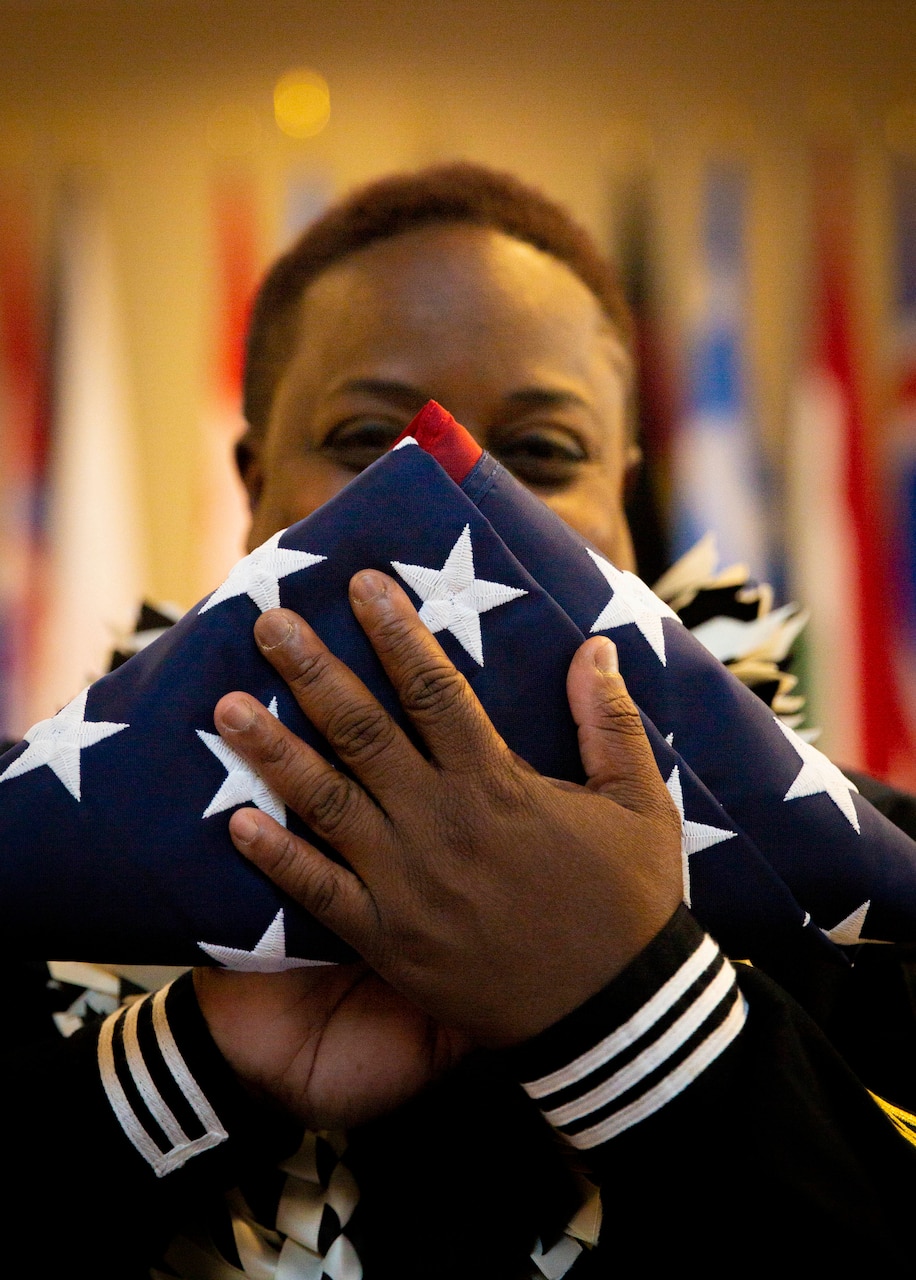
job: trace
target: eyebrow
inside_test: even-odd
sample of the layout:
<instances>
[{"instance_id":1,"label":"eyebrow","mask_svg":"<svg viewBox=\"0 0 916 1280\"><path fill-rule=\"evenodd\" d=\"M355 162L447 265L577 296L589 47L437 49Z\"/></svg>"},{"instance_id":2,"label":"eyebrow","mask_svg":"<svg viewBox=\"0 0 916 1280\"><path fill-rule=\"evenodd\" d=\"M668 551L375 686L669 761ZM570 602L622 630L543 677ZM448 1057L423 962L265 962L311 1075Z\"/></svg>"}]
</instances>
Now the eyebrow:
<instances>
[{"instance_id":1,"label":"eyebrow","mask_svg":"<svg viewBox=\"0 0 916 1280\"><path fill-rule=\"evenodd\" d=\"M345 380L333 390L340 393L358 393L370 395L396 402L409 410L418 411L432 398L420 388L393 379L375 378L354 378Z\"/></svg>"},{"instance_id":2,"label":"eyebrow","mask_svg":"<svg viewBox=\"0 0 916 1280\"><path fill-rule=\"evenodd\" d=\"M418 387L392 379L368 377L344 380L336 391L367 394L394 401L408 409L417 411L430 400L429 394ZM511 391L506 397L508 404L531 408L557 408L568 407L591 408L589 402L578 393L567 389L558 389L530 386Z\"/></svg>"},{"instance_id":3,"label":"eyebrow","mask_svg":"<svg viewBox=\"0 0 916 1280\"><path fill-rule=\"evenodd\" d=\"M575 407L588 409L592 407L586 398L576 392L566 389L556 389L537 387L524 387L510 393L506 398L510 404L523 406L527 408L552 408Z\"/></svg>"}]
</instances>

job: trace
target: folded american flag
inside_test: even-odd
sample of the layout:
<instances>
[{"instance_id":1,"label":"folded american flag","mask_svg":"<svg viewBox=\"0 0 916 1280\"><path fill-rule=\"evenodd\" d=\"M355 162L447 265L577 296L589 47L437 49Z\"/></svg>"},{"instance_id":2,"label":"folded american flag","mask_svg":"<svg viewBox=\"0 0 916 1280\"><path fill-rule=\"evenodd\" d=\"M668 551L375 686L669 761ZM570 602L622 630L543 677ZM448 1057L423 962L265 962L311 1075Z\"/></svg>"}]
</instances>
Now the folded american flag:
<instances>
[{"instance_id":1,"label":"folded american flag","mask_svg":"<svg viewBox=\"0 0 916 1280\"><path fill-rule=\"evenodd\" d=\"M861 941L916 941L916 845L861 799L839 770L785 726L694 639L673 613L634 575L617 569L524 488L441 409L431 402L396 447L305 520L274 536L235 566L224 583L157 640L83 692L54 718L36 725L0 761L0 941L10 954L154 964L221 963L235 968L270 970L352 957L348 949L237 854L227 834L229 813L238 805L255 804L311 839L305 827L213 731L212 707L228 690L248 690L297 733L330 755L252 639L257 612L280 604L299 611L403 725L404 720L387 680L349 608L347 586L354 571L372 566L398 576L510 746L544 774L578 781L583 777L564 684L571 655L588 634L602 630L614 637L627 685L639 707L662 775L682 815L685 895L702 923L732 955L759 960L802 946L831 951Z\"/></svg>"}]
</instances>

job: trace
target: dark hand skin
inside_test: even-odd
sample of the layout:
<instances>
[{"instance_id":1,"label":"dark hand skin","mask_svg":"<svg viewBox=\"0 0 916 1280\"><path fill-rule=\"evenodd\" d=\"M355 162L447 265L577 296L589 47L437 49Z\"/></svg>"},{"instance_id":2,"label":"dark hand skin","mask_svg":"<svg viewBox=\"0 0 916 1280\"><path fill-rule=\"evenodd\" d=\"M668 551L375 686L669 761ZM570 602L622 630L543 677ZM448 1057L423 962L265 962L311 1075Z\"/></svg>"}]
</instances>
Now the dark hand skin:
<instances>
[{"instance_id":1,"label":"dark hand skin","mask_svg":"<svg viewBox=\"0 0 916 1280\"><path fill-rule=\"evenodd\" d=\"M354 871L341 867L257 809L238 810L229 823L237 849L358 951L366 965L300 970L270 977L201 970L195 975L200 1002L218 1045L245 1084L267 1093L315 1128L352 1124L398 1105L474 1046L501 1047L524 1041L560 1019L622 971L668 921L682 897L680 822L616 666L614 646L603 637L593 637L573 656L567 690L588 782L580 787L541 776L508 749L397 583L377 571L363 571L351 581L351 605L431 756L424 758L356 677L330 653L302 619L285 609L264 613L254 628L258 644L357 781L336 770L245 693L227 694L216 707L215 724L224 738L311 827L343 855Z\"/></svg>"}]
</instances>

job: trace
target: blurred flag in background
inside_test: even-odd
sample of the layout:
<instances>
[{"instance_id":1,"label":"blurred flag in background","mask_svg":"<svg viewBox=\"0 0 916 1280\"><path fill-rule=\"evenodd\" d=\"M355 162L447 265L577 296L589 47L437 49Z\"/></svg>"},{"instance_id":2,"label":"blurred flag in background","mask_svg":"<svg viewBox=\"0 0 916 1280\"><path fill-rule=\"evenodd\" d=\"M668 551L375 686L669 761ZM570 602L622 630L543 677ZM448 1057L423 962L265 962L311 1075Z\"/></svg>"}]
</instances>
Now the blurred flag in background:
<instances>
[{"instance_id":1,"label":"blurred flag in background","mask_svg":"<svg viewBox=\"0 0 916 1280\"><path fill-rule=\"evenodd\" d=\"M47 337L43 278L31 190L22 179L6 175L0 186L0 739L17 736L28 726L26 704L30 655L33 651L40 614L43 537L42 505L47 451L47 372L44 356Z\"/></svg>"},{"instance_id":2,"label":"blurred flag in background","mask_svg":"<svg viewBox=\"0 0 916 1280\"><path fill-rule=\"evenodd\" d=\"M201 442L196 509L198 524L198 567L201 591L211 590L243 553L248 523L247 500L234 463L234 446L245 429L240 404L245 337L251 304L260 270L257 205L254 178L241 173L217 177L212 188L212 271L211 334Z\"/></svg>"},{"instance_id":3,"label":"blurred flag in background","mask_svg":"<svg viewBox=\"0 0 916 1280\"><path fill-rule=\"evenodd\" d=\"M851 158L841 148L816 148L812 161L813 224L810 341L796 392L787 461L794 594L810 609L807 642L810 721L823 730L817 744L837 763L904 783L912 781L911 740L902 711L892 652L892 600L874 452L875 438L868 428L860 378L861 360L854 323L853 266L854 209Z\"/></svg>"},{"instance_id":4,"label":"blurred flag in background","mask_svg":"<svg viewBox=\"0 0 916 1280\"><path fill-rule=\"evenodd\" d=\"M673 551L681 556L709 531L714 532L722 565L742 563L757 580L772 580L774 569L770 548L769 509L764 468L753 421L747 385L746 352L747 297L745 249L748 179L742 164L711 163L703 185L702 232L692 331L687 336L687 378L685 411L674 437L672 456Z\"/></svg>"},{"instance_id":5,"label":"blurred flag in background","mask_svg":"<svg viewBox=\"0 0 916 1280\"><path fill-rule=\"evenodd\" d=\"M915 737L916 717L916 155L898 157L892 169L894 277L892 331L892 406L888 431L888 483L892 528L894 623L896 627L896 648L901 688L911 736ZM912 765L908 782L916 786L916 763Z\"/></svg>"},{"instance_id":6,"label":"blurred flag in background","mask_svg":"<svg viewBox=\"0 0 916 1280\"><path fill-rule=\"evenodd\" d=\"M293 171L288 177L285 190L280 237L277 247L278 253L286 250L292 241L296 238L327 209L334 197L334 184L329 170L314 163L305 169Z\"/></svg>"},{"instance_id":7,"label":"blurred flag in background","mask_svg":"<svg viewBox=\"0 0 916 1280\"><path fill-rule=\"evenodd\" d=\"M42 581L41 633L35 645L27 710L27 723L51 715L106 669L108 654L121 634L131 629L142 594L143 578L137 471L124 342L112 250L101 194L90 179L70 181L62 190L55 227L51 322L51 440L46 501L47 572Z\"/></svg>"},{"instance_id":8,"label":"blurred flag in background","mask_svg":"<svg viewBox=\"0 0 916 1280\"><path fill-rule=\"evenodd\" d=\"M201 593L211 590L244 552L249 520L248 501L235 466L234 446L246 428L241 407L245 341L252 302L264 268L261 245L258 190L255 174L240 167L217 175L213 182L211 199L212 287L209 358L202 430L197 503L198 569ZM287 185L278 253L323 210L332 196L328 175L319 170L293 174Z\"/></svg>"}]
</instances>

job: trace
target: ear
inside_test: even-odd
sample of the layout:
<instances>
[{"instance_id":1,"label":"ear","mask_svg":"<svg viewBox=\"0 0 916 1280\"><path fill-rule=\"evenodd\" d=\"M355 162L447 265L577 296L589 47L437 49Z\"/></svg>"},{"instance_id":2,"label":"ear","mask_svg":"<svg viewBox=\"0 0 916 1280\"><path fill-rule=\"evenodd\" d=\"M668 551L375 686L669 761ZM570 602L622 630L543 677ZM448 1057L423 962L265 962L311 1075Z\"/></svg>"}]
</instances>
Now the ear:
<instances>
[{"instance_id":1,"label":"ear","mask_svg":"<svg viewBox=\"0 0 916 1280\"><path fill-rule=\"evenodd\" d=\"M264 479L262 463L263 437L256 435L250 426L235 446L235 459L237 468L246 490L252 515L256 510L262 493Z\"/></svg>"}]
</instances>

